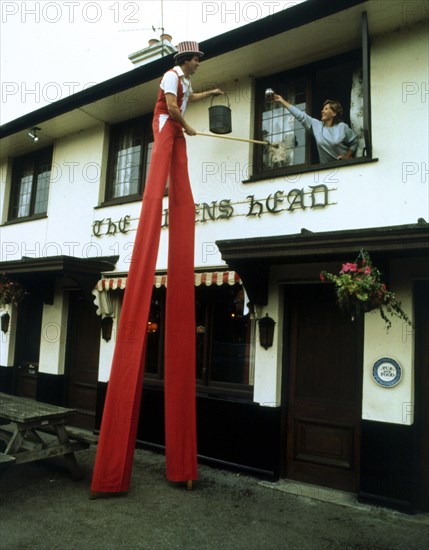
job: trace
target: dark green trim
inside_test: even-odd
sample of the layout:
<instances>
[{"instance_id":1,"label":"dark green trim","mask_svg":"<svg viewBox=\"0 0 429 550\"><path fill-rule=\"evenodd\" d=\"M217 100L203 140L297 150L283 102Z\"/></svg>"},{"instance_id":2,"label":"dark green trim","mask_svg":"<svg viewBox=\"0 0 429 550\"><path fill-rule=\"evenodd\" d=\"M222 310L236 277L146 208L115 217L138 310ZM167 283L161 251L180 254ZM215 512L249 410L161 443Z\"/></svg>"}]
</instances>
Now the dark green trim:
<instances>
[{"instance_id":1,"label":"dark green trim","mask_svg":"<svg viewBox=\"0 0 429 550\"><path fill-rule=\"evenodd\" d=\"M322 232L312 232L303 228L299 234L224 240L215 241L224 259L232 270L236 261L265 261L272 264L277 263L304 261L315 261L340 258L344 260L344 254L356 253L362 248L368 251L392 255L396 257L413 256L427 256L429 252L429 224L423 219L420 223L398 226L393 226Z\"/></svg>"},{"instance_id":2,"label":"dark green trim","mask_svg":"<svg viewBox=\"0 0 429 550\"><path fill-rule=\"evenodd\" d=\"M19 260L0 262L0 272L13 275L43 273L56 274L60 273L65 275L78 273L83 274L90 274L113 270L118 259L118 256L114 256L94 258L83 258L63 255L61 256L54 256L34 258L32 257L24 257Z\"/></svg>"}]
</instances>

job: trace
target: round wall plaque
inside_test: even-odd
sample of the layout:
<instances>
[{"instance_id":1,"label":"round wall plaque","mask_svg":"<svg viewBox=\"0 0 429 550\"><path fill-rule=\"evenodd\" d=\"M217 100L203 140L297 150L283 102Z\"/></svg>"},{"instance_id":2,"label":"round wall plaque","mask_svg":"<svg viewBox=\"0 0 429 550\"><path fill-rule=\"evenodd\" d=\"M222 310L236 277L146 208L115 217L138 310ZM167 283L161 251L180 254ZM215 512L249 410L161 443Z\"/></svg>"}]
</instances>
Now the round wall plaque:
<instances>
[{"instance_id":1,"label":"round wall plaque","mask_svg":"<svg viewBox=\"0 0 429 550\"><path fill-rule=\"evenodd\" d=\"M402 374L401 368L398 362L391 358L384 357L379 359L374 363L372 373L375 382L381 386L386 387L392 387L396 385L400 382Z\"/></svg>"}]
</instances>

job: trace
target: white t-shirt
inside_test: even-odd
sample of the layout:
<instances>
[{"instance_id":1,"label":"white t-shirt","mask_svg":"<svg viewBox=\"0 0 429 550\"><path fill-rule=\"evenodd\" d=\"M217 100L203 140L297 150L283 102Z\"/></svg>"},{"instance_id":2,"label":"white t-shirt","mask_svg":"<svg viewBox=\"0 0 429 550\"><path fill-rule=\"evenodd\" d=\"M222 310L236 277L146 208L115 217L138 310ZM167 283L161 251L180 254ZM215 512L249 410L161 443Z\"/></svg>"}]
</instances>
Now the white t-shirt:
<instances>
[{"instance_id":1,"label":"white t-shirt","mask_svg":"<svg viewBox=\"0 0 429 550\"><path fill-rule=\"evenodd\" d=\"M186 78L182 70L178 65L171 70L165 73L161 81L160 86L164 93L169 93L173 94L177 97L178 83L178 78L180 78L182 83L184 95L181 107L181 111L182 115L184 115L189 97L193 92L190 79Z\"/></svg>"}]
</instances>

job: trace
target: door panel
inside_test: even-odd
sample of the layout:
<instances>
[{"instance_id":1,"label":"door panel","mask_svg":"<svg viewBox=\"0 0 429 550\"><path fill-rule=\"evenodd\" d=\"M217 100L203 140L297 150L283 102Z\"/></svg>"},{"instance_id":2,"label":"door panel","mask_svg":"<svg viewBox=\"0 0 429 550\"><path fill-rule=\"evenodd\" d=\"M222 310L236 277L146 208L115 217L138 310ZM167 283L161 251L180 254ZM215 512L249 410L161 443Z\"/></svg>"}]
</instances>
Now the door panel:
<instances>
[{"instance_id":1,"label":"door panel","mask_svg":"<svg viewBox=\"0 0 429 550\"><path fill-rule=\"evenodd\" d=\"M285 317L289 319L285 345L286 353L286 368L288 372L287 405L287 432L284 470L288 478L353 491L357 489L359 458L359 445L361 408L362 360L362 319L352 322L349 317L341 313L336 303L333 288L329 285L294 285L286 294Z\"/></svg>"},{"instance_id":2,"label":"door panel","mask_svg":"<svg viewBox=\"0 0 429 550\"><path fill-rule=\"evenodd\" d=\"M43 303L39 294L32 292L19 304L16 343L15 349L16 383L16 395L33 399L36 399L37 387L37 374L39 362L40 346L42 327Z\"/></svg>"},{"instance_id":3,"label":"door panel","mask_svg":"<svg viewBox=\"0 0 429 550\"><path fill-rule=\"evenodd\" d=\"M88 429L93 429L95 424L99 356L100 334L100 320L96 313L94 304L85 298L78 292L71 292L69 303L69 334L67 352L68 359L67 366L67 406L76 410L72 420L73 425Z\"/></svg>"}]
</instances>

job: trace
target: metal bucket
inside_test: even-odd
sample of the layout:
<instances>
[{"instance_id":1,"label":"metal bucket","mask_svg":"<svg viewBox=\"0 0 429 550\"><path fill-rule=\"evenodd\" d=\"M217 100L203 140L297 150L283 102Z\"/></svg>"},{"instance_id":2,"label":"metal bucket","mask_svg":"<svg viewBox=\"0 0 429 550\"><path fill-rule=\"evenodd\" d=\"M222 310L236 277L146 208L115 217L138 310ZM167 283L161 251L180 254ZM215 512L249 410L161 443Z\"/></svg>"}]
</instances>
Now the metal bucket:
<instances>
[{"instance_id":1,"label":"metal bucket","mask_svg":"<svg viewBox=\"0 0 429 550\"><path fill-rule=\"evenodd\" d=\"M227 134L232 132L231 116L231 112L229 100L228 96L224 94L228 102L228 106L224 105L219 105L213 106L213 101L216 96L213 96L209 110L209 128L212 133L219 134Z\"/></svg>"}]
</instances>

